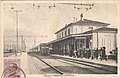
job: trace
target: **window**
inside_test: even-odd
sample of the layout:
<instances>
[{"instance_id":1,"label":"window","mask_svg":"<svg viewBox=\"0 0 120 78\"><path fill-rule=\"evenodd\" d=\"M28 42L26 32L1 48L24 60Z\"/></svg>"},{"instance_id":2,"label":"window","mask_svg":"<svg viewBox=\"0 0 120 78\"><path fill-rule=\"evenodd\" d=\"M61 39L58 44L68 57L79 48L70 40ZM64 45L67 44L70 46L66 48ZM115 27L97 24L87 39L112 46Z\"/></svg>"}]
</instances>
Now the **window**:
<instances>
[{"instance_id":1,"label":"window","mask_svg":"<svg viewBox=\"0 0 120 78\"><path fill-rule=\"evenodd\" d=\"M110 39L110 43L109 41L110 47L111 50L111 37Z\"/></svg>"},{"instance_id":2,"label":"window","mask_svg":"<svg viewBox=\"0 0 120 78\"><path fill-rule=\"evenodd\" d=\"M59 38L59 34L58 33L57 38Z\"/></svg>"},{"instance_id":3,"label":"window","mask_svg":"<svg viewBox=\"0 0 120 78\"><path fill-rule=\"evenodd\" d=\"M60 39L61 37L61 32L60 34Z\"/></svg>"},{"instance_id":4,"label":"window","mask_svg":"<svg viewBox=\"0 0 120 78\"><path fill-rule=\"evenodd\" d=\"M67 31L65 31L65 37L67 35Z\"/></svg>"},{"instance_id":5,"label":"window","mask_svg":"<svg viewBox=\"0 0 120 78\"><path fill-rule=\"evenodd\" d=\"M76 35L77 33L77 27L76 29Z\"/></svg>"},{"instance_id":6,"label":"window","mask_svg":"<svg viewBox=\"0 0 120 78\"><path fill-rule=\"evenodd\" d=\"M102 47L103 45L103 37L102 39Z\"/></svg>"},{"instance_id":7,"label":"window","mask_svg":"<svg viewBox=\"0 0 120 78\"><path fill-rule=\"evenodd\" d=\"M68 35L70 35L70 29L68 29Z\"/></svg>"},{"instance_id":8,"label":"window","mask_svg":"<svg viewBox=\"0 0 120 78\"><path fill-rule=\"evenodd\" d=\"M62 33L62 38L63 36L63 31Z\"/></svg>"},{"instance_id":9,"label":"window","mask_svg":"<svg viewBox=\"0 0 120 78\"><path fill-rule=\"evenodd\" d=\"M58 39L58 35L57 33L57 37Z\"/></svg>"},{"instance_id":10,"label":"window","mask_svg":"<svg viewBox=\"0 0 120 78\"><path fill-rule=\"evenodd\" d=\"M105 37L104 39L104 47L105 45Z\"/></svg>"}]
</instances>

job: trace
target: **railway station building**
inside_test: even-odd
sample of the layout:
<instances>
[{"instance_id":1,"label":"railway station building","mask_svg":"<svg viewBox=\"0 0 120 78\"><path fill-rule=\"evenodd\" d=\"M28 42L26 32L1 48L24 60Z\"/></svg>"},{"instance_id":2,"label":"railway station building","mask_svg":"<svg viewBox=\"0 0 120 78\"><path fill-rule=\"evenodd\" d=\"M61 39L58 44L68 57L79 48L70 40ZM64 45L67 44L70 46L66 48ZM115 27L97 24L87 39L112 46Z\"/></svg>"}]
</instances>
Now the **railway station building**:
<instances>
[{"instance_id":1,"label":"railway station building","mask_svg":"<svg viewBox=\"0 0 120 78\"><path fill-rule=\"evenodd\" d=\"M84 20L81 16L81 19L79 21L73 22L67 25L61 29L56 32L55 32L57 39L54 40L48 43L52 48L55 53L62 54L70 54L71 51L75 52L79 50L80 49L82 49L91 50L91 54L89 55L93 56L93 51L94 49L98 49L102 47L105 47L106 49L106 54L109 55L110 51L112 51L116 49L117 45L117 28L110 28L109 26L110 24L102 22L96 21L85 19Z\"/></svg>"}]
</instances>

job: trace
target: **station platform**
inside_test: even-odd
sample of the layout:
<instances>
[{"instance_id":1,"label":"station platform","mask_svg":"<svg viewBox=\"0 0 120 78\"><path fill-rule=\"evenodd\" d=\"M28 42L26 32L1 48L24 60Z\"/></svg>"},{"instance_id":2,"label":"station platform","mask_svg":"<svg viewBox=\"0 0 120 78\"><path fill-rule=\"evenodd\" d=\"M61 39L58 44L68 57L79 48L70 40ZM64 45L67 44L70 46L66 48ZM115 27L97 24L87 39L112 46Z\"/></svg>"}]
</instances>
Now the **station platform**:
<instances>
[{"instance_id":1,"label":"station platform","mask_svg":"<svg viewBox=\"0 0 120 78\"><path fill-rule=\"evenodd\" d=\"M109 58L106 62L106 60L102 60L102 61L99 59L97 59L93 58L95 59L88 58L90 59L83 58L79 58L71 57L67 55L62 55L54 54L50 54L50 56L54 56L61 57L68 58L76 60L79 60L84 62L96 64L103 65L112 66L116 66L117 68L118 64L118 62L117 64L115 60L110 60ZM12 55L8 57L13 57L20 58L21 59L21 63L23 59L23 64L25 62L26 64L28 60L28 56L27 53L23 52L22 53L18 53L17 56L13 55ZM25 66L24 65L24 67L25 67Z\"/></svg>"},{"instance_id":2,"label":"station platform","mask_svg":"<svg viewBox=\"0 0 120 78\"><path fill-rule=\"evenodd\" d=\"M99 59L93 59L89 58L91 59L81 58L77 58L68 56L55 54L51 54L51 56L55 56L60 57L74 59L75 60L79 60L85 62L99 65L112 66L117 67L118 65L115 60L109 60L109 58L106 62L106 60L102 60L102 61Z\"/></svg>"},{"instance_id":3,"label":"station platform","mask_svg":"<svg viewBox=\"0 0 120 78\"><path fill-rule=\"evenodd\" d=\"M74 60L78 60L83 62L97 65L102 65L100 66L104 68L102 69L113 70L114 70L115 67L117 70L118 64L114 61L116 60L109 60L105 61L107 60L102 60L102 62L99 58L98 60L96 59L92 59L80 58L76 58L68 56L61 55L55 54L50 54L50 56L60 57L65 58L69 58ZM30 60L31 56L30 58L27 53L23 52L21 54L17 54L18 56L13 55L8 58L13 58L20 59L20 66L23 71L24 71L26 75L29 74L30 74L30 68L31 68L33 72L33 68L31 67L30 66L31 63L27 60Z\"/></svg>"}]
</instances>

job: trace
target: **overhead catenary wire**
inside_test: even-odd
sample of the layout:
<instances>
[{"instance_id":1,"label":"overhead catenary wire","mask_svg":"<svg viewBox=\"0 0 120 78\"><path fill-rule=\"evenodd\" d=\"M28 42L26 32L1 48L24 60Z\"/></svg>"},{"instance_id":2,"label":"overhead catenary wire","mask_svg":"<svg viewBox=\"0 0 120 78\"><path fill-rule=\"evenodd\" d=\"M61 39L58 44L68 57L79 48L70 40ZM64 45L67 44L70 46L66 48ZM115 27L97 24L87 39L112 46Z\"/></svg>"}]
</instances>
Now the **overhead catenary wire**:
<instances>
[{"instance_id":1,"label":"overhead catenary wire","mask_svg":"<svg viewBox=\"0 0 120 78\"><path fill-rule=\"evenodd\" d=\"M56 7L57 5L56 5L57 3L53 3L53 5L47 5L47 6L43 6L39 4L34 4L32 5L34 13L35 16L33 17L31 25L33 25L34 27L35 23L36 23L36 21L38 19L38 15L41 7L48 7L48 8L51 8L51 7ZM67 3L63 3L63 4L65 4L65 5L72 5L72 6L75 6L76 8L80 8L81 11L83 9L86 10L86 8L76 7L76 4L77 6L82 5L82 6L88 6L90 7L93 6L93 4L83 4L82 2L81 4L73 3L73 4L71 4L69 3L67 4ZM31 37L31 38L36 38L39 37L39 38L48 37L48 36L26 36L24 35L24 37L27 37L30 38ZM15 36L5 36L5 37L15 37ZM11 9L14 9L13 5L11 5L12 6ZM36 8L36 6L38 7ZM20 37L19 35L18 37ZM61 3L62 6L62 3ZM58 8L58 7L57 8ZM73 7L74 8L74 7ZM90 8L89 8L90 9ZM88 10L87 10L88 11ZM85 11L86 12L86 11Z\"/></svg>"}]
</instances>

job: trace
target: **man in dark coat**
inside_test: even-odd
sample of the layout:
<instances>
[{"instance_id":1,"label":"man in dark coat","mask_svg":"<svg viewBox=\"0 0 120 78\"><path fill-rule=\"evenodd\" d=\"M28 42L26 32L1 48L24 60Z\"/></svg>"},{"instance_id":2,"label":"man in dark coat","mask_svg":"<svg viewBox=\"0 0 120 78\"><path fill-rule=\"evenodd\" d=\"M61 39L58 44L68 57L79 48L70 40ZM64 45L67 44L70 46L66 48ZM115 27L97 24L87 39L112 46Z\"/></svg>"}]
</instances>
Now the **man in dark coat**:
<instances>
[{"instance_id":1,"label":"man in dark coat","mask_svg":"<svg viewBox=\"0 0 120 78\"><path fill-rule=\"evenodd\" d=\"M102 58L103 60L107 60L106 53L105 49L107 48L103 47L102 54Z\"/></svg>"}]
</instances>

